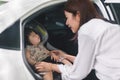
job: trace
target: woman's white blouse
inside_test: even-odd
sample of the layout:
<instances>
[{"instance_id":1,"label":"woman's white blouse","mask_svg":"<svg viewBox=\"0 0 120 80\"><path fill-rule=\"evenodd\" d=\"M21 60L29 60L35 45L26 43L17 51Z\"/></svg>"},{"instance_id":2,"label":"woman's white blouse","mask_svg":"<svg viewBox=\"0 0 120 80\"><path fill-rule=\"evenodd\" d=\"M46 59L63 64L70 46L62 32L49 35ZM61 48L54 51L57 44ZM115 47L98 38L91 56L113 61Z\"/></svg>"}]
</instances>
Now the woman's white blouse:
<instances>
[{"instance_id":1,"label":"woman's white blouse","mask_svg":"<svg viewBox=\"0 0 120 80\"><path fill-rule=\"evenodd\" d=\"M81 80L87 76L92 69L95 69L97 77L101 80L120 80L120 26L106 22L100 19L93 19L89 21L88 22L81 26L78 32L78 55L77 55L75 60L73 64L74 65L58 65L58 67L60 70L62 74L62 80Z\"/></svg>"}]
</instances>

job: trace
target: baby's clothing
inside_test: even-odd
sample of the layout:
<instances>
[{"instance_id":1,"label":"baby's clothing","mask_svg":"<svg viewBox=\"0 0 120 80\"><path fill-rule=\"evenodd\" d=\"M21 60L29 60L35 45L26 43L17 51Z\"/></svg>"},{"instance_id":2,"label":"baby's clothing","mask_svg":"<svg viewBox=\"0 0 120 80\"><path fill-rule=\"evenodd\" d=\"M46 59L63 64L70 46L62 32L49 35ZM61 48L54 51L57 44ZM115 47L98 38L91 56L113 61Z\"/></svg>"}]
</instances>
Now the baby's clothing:
<instances>
[{"instance_id":1,"label":"baby's clothing","mask_svg":"<svg viewBox=\"0 0 120 80\"><path fill-rule=\"evenodd\" d=\"M49 55L48 56L49 51L41 44L36 47L32 46L27 46L27 50L31 51L30 52L30 58L36 62L38 62L42 61L48 57Z\"/></svg>"}]
</instances>

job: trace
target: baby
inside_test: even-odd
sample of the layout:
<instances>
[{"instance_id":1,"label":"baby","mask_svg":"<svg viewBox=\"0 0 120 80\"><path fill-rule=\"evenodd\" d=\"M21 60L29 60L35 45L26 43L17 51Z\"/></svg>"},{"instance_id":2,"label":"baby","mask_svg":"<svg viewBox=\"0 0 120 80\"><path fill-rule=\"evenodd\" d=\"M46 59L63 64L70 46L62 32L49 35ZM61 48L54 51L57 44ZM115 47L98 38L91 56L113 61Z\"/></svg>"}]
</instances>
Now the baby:
<instances>
[{"instance_id":1,"label":"baby","mask_svg":"<svg viewBox=\"0 0 120 80\"><path fill-rule=\"evenodd\" d=\"M40 36L36 33L37 32L32 29L28 28L25 30L25 39L28 45L26 47L26 58L29 64L33 66L38 62L40 62L47 59L49 57L51 57L49 56L53 53L49 53L51 52L45 48L42 42L42 40ZM53 72L45 72L44 76L43 74L43 79L46 80L53 80L52 73ZM53 54L52 58L53 57L55 59L58 57Z\"/></svg>"}]
</instances>

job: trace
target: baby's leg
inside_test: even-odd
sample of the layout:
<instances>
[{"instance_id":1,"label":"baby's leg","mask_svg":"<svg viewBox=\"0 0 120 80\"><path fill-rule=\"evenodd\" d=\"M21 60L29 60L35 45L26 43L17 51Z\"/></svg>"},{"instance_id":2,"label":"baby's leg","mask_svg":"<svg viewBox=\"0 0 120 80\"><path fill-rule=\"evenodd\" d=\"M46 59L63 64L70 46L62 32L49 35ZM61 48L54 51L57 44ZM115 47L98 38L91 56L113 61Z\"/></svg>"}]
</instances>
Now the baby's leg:
<instances>
[{"instance_id":1,"label":"baby's leg","mask_svg":"<svg viewBox=\"0 0 120 80\"><path fill-rule=\"evenodd\" d=\"M46 72L43 76L43 80L53 80L53 75L51 70L50 72Z\"/></svg>"}]
</instances>

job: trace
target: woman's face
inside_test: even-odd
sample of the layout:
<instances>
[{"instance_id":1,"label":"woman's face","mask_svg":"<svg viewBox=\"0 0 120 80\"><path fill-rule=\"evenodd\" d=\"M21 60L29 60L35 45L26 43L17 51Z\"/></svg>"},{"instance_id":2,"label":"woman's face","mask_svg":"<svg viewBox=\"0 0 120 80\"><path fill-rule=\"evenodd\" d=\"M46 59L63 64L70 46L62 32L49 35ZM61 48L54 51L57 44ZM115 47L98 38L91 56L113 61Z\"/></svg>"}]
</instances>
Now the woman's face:
<instances>
[{"instance_id":1,"label":"woman's face","mask_svg":"<svg viewBox=\"0 0 120 80\"><path fill-rule=\"evenodd\" d=\"M80 24L80 14L76 14L75 16L71 13L67 11L64 11L67 21L66 19L66 25L71 29L73 33L76 33L78 31Z\"/></svg>"},{"instance_id":2,"label":"woman's face","mask_svg":"<svg viewBox=\"0 0 120 80\"><path fill-rule=\"evenodd\" d=\"M34 32L31 32L29 36L29 41L32 43L30 44L37 45L41 42L39 41L41 41L39 35Z\"/></svg>"}]
</instances>

